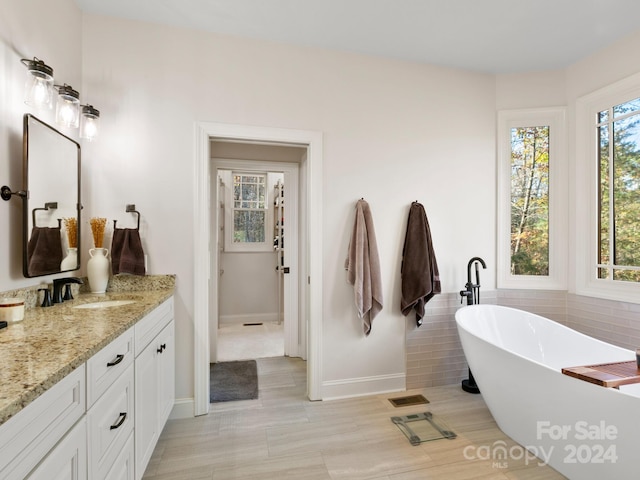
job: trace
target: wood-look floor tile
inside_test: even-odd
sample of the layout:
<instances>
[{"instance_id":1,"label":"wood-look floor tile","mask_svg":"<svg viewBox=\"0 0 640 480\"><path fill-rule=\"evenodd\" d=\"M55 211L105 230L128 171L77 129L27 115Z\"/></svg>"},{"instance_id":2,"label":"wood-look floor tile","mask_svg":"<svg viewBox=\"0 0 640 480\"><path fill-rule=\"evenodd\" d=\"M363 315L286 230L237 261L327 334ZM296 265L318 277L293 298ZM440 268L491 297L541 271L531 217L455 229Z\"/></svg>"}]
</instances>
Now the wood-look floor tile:
<instances>
[{"instance_id":1,"label":"wood-look floor tile","mask_svg":"<svg viewBox=\"0 0 640 480\"><path fill-rule=\"evenodd\" d=\"M332 479L337 480L341 479L356 480L370 479L383 475L391 476L392 474L424 468L431 464L431 458L424 451L414 448L407 440L406 444L397 442L392 444L387 441L383 440L378 442L372 441L352 445L350 449L344 448L339 451L325 452L323 456Z\"/></svg>"},{"instance_id":2,"label":"wood-look floor tile","mask_svg":"<svg viewBox=\"0 0 640 480\"><path fill-rule=\"evenodd\" d=\"M257 409L251 409L244 412L240 411L235 412L235 421L231 424L221 424L220 429L221 434L229 432L247 431L252 432L269 427L275 426L305 423L309 422L303 406L270 406Z\"/></svg>"},{"instance_id":3,"label":"wood-look floor tile","mask_svg":"<svg viewBox=\"0 0 640 480\"><path fill-rule=\"evenodd\" d=\"M364 441L364 437L357 425L345 422L317 422L298 425L292 425L284 427L274 427L267 429L267 438L270 457L306 452L322 452L327 450L352 448Z\"/></svg>"},{"instance_id":4,"label":"wood-look floor tile","mask_svg":"<svg viewBox=\"0 0 640 480\"><path fill-rule=\"evenodd\" d=\"M214 470L214 480L233 480L237 479L248 480L284 479L297 480L331 480L322 458L320 454L316 453L307 454L287 456L264 460L265 461L248 461L240 465L230 466L217 466Z\"/></svg>"},{"instance_id":5,"label":"wood-look floor tile","mask_svg":"<svg viewBox=\"0 0 640 480\"><path fill-rule=\"evenodd\" d=\"M518 445L498 428L480 395L472 395L462 391L459 385L411 390L407 392L311 403L306 397L306 363L298 359L282 358L258 359L258 375L263 377L259 400L211 404L210 415L182 420L171 420L163 431L144 478L148 480L279 480L284 479L307 480L421 480L438 479L455 480L474 479L497 480L555 480L565 478L547 466L542 467L510 460L507 465L465 456L465 447L491 446L496 442L502 442L509 447ZM412 446L403 433L391 421L391 417L423 412L428 410L443 420L459 436L453 440L443 439ZM395 408L387 398L421 393L431 402L423 405Z\"/></svg>"},{"instance_id":6,"label":"wood-look floor tile","mask_svg":"<svg viewBox=\"0 0 640 480\"><path fill-rule=\"evenodd\" d=\"M178 460L188 461L194 457L205 457L212 463L240 460L247 458L264 458L268 457L267 439L263 429L259 429L255 432L248 432L218 435L209 437L202 437L198 443L177 443L166 445L161 457L163 461Z\"/></svg>"},{"instance_id":7,"label":"wood-look floor tile","mask_svg":"<svg viewBox=\"0 0 640 480\"><path fill-rule=\"evenodd\" d=\"M205 467L198 466L194 467L184 464L178 471L172 471L168 473L154 474L146 470L142 480L213 480L213 466L203 466Z\"/></svg>"},{"instance_id":8,"label":"wood-look floor tile","mask_svg":"<svg viewBox=\"0 0 640 480\"><path fill-rule=\"evenodd\" d=\"M389 476L391 480L508 480L502 471L493 468L489 462L459 462L433 466L401 473Z\"/></svg>"}]
</instances>

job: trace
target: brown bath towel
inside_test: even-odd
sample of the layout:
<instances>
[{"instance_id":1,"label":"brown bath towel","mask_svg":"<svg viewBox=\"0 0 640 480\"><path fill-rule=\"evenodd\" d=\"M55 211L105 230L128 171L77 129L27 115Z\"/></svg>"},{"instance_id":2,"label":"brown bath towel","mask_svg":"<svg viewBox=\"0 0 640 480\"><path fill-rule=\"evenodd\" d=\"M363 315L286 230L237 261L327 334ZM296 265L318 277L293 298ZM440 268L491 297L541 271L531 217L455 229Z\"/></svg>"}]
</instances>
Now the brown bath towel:
<instances>
[{"instance_id":1,"label":"brown bath towel","mask_svg":"<svg viewBox=\"0 0 640 480\"><path fill-rule=\"evenodd\" d=\"M345 263L345 267L348 272L348 282L354 286L354 295L359 317L363 319L363 327L365 335L369 335L374 317L380 312L383 306L382 288L379 258L373 221L369 205L365 200L361 199L356 203L356 217L349 246L348 257Z\"/></svg>"},{"instance_id":2,"label":"brown bath towel","mask_svg":"<svg viewBox=\"0 0 640 480\"><path fill-rule=\"evenodd\" d=\"M113 234L111 251L112 263L112 273L115 275L119 273L126 273L138 275L145 275L145 268L144 253L138 229L123 229L115 228Z\"/></svg>"},{"instance_id":3,"label":"brown bath towel","mask_svg":"<svg viewBox=\"0 0 640 480\"><path fill-rule=\"evenodd\" d=\"M415 309L417 326L421 325L425 310L425 304L436 294L441 292L441 286L437 264L432 244L430 230L425 210L421 204L413 202L410 209L404 246L401 270L402 290L401 308L403 315L407 316L411 310Z\"/></svg>"},{"instance_id":4,"label":"brown bath towel","mask_svg":"<svg viewBox=\"0 0 640 480\"><path fill-rule=\"evenodd\" d=\"M37 276L59 272L61 268L61 262L63 258L61 236L61 227L33 227L27 248L28 268L28 274L32 276Z\"/></svg>"}]
</instances>

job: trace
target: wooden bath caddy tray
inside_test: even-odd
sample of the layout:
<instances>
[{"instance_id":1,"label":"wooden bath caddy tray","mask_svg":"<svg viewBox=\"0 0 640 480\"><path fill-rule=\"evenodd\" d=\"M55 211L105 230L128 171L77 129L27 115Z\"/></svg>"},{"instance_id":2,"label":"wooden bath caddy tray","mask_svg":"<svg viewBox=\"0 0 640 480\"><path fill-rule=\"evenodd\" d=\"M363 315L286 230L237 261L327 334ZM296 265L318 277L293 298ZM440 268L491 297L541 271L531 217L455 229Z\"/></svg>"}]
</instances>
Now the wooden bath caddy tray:
<instances>
[{"instance_id":1,"label":"wooden bath caddy tray","mask_svg":"<svg viewBox=\"0 0 640 480\"><path fill-rule=\"evenodd\" d=\"M634 361L617 362L584 366L570 367L562 369L562 373L579 379L605 387L616 388L621 385L640 383L640 370L637 366L635 359Z\"/></svg>"}]
</instances>

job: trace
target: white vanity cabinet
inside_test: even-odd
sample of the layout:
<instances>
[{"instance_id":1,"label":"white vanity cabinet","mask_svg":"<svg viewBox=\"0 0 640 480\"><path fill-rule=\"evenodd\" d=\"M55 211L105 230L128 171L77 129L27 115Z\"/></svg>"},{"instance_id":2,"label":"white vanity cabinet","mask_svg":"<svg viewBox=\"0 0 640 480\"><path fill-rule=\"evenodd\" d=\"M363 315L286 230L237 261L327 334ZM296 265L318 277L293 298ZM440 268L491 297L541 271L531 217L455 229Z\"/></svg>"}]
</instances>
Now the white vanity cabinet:
<instances>
[{"instance_id":1,"label":"white vanity cabinet","mask_svg":"<svg viewBox=\"0 0 640 480\"><path fill-rule=\"evenodd\" d=\"M174 403L174 379L175 369L173 297L163 303L61 380L47 390L0 426L0 480L140 480Z\"/></svg>"},{"instance_id":2,"label":"white vanity cabinet","mask_svg":"<svg viewBox=\"0 0 640 480\"><path fill-rule=\"evenodd\" d=\"M140 480L148 464L161 432L167 420L175 399L174 387L175 377L175 352L173 308L173 300L169 299L146 317L135 325L135 404L136 408L135 427L135 472L136 480Z\"/></svg>"}]
</instances>

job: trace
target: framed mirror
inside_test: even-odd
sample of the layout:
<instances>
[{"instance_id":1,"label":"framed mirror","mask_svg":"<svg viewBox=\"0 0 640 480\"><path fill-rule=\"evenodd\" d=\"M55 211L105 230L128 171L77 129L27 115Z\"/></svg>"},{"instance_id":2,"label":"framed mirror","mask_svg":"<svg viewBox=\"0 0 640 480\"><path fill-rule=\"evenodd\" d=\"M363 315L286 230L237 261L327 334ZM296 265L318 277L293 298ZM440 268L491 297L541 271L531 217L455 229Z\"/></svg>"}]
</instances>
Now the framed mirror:
<instances>
[{"instance_id":1,"label":"framed mirror","mask_svg":"<svg viewBox=\"0 0 640 480\"><path fill-rule=\"evenodd\" d=\"M81 149L77 142L30 114L25 114L23 118L23 183L26 194L23 198L23 273L25 277L35 277L80 269L80 236L81 214L80 185Z\"/></svg>"}]
</instances>

